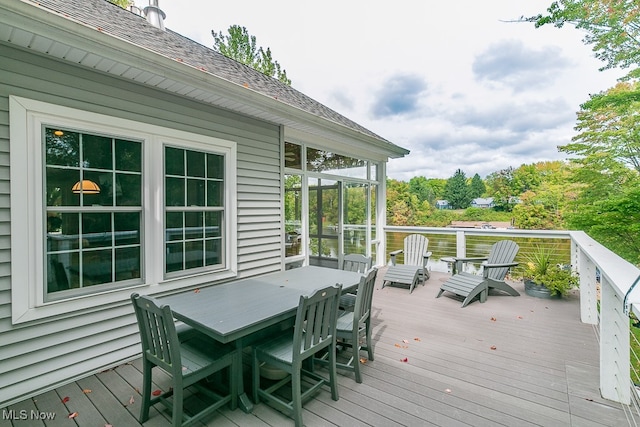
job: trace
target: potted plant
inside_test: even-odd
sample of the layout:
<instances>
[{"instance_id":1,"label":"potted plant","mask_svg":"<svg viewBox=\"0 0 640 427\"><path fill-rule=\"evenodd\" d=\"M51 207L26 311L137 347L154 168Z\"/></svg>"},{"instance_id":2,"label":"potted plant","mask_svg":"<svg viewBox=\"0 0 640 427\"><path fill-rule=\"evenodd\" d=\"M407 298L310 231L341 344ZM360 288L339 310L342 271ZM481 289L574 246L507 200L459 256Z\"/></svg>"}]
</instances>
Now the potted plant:
<instances>
[{"instance_id":1,"label":"potted plant","mask_svg":"<svg viewBox=\"0 0 640 427\"><path fill-rule=\"evenodd\" d=\"M546 247L538 245L527 261L524 275L525 293L531 296L543 298L560 298L566 295L570 289L578 286L579 282L578 278L571 269L570 265L559 264L554 262L554 257L557 247Z\"/></svg>"}]
</instances>

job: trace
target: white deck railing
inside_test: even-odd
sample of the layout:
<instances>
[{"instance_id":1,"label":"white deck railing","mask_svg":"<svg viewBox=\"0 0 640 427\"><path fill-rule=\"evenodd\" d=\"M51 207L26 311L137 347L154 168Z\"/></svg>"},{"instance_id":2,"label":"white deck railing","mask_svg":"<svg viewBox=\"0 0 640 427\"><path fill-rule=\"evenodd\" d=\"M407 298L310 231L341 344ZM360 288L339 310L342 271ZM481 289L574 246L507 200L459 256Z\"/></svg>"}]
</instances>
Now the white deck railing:
<instances>
[{"instance_id":1,"label":"white deck railing","mask_svg":"<svg viewBox=\"0 0 640 427\"><path fill-rule=\"evenodd\" d=\"M573 269L579 274L580 288L581 322L593 324L599 336L600 354L600 390L603 398L629 405L637 401L637 396L631 376L630 359L630 326L629 311L640 317L640 285L634 286L640 279L640 269L615 254L581 231L548 231L503 229L469 229L422 227L406 227L386 226L384 230L384 245L379 246L378 262L383 263L388 257L388 252L402 247L395 247L405 234L420 233L430 238L429 249L434 252L433 270L443 269L443 264L436 261L442 256L467 256L469 241L478 240L486 244L507 238L517 240L524 254L537 244L558 244L562 251L567 251Z\"/></svg>"}]
</instances>

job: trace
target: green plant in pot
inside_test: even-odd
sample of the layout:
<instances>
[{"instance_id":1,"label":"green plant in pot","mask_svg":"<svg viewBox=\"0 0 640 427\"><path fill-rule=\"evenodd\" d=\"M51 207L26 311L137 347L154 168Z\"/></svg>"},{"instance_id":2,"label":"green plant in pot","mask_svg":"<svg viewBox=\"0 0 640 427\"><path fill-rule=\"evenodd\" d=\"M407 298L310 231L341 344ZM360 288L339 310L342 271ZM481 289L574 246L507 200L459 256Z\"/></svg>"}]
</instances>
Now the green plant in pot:
<instances>
[{"instance_id":1,"label":"green plant in pot","mask_svg":"<svg viewBox=\"0 0 640 427\"><path fill-rule=\"evenodd\" d=\"M538 245L527 261L524 275L525 287L526 293L533 296L546 297L547 293L551 297L561 297L566 295L569 290L579 285L578 277L574 273L569 266L557 263L554 258L557 251L557 247L546 247Z\"/></svg>"}]
</instances>

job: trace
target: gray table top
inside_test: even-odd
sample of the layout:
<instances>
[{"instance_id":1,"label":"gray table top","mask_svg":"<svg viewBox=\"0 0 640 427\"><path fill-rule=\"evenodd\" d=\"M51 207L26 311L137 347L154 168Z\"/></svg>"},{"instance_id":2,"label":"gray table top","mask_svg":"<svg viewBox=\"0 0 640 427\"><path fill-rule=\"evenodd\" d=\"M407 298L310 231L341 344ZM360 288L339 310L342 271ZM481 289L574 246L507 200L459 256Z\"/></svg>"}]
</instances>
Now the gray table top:
<instances>
[{"instance_id":1,"label":"gray table top","mask_svg":"<svg viewBox=\"0 0 640 427\"><path fill-rule=\"evenodd\" d=\"M160 298L159 302L170 306L176 318L193 327L197 328L221 342L230 342L291 317L295 316L301 295L311 295L315 290L340 283L344 290L356 289L362 276L358 273L321 267L308 266L303 267L201 288L197 292L191 291Z\"/></svg>"}]
</instances>

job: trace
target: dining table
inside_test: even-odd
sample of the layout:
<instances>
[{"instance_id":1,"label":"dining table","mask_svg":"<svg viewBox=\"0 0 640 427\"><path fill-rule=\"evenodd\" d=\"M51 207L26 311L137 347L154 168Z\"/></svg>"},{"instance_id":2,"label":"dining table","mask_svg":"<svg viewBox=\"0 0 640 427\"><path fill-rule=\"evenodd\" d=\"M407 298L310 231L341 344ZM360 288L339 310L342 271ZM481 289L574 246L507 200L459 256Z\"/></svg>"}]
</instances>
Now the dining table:
<instances>
[{"instance_id":1,"label":"dining table","mask_svg":"<svg viewBox=\"0 0 640 427\"><path fill-rule=\"evenodd\" d=\"M287 270L235 280L221 284L206 286L158 298L159 303L169 305L176 319L222 343L234 343L239 352L256 340L264 339L265 331L278 329L293 325L301 295L311 295L315 290L340 284L343 292L355 291L362 277L361 273L316 266L304 266ZM244 412L252 412L253 405L244 390L243 369L239 369L238 375L231 381L236 381L238 391L239 405Z\"/></svg>"}]
</instances>

